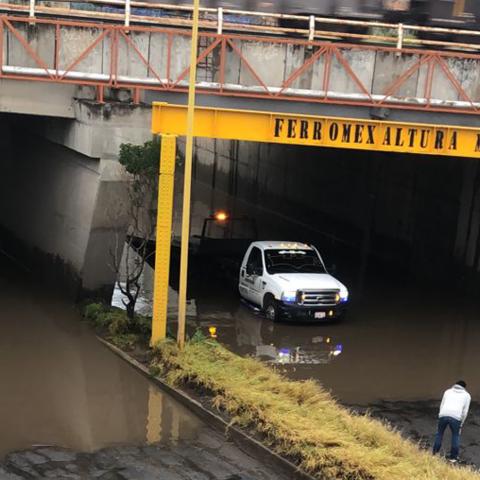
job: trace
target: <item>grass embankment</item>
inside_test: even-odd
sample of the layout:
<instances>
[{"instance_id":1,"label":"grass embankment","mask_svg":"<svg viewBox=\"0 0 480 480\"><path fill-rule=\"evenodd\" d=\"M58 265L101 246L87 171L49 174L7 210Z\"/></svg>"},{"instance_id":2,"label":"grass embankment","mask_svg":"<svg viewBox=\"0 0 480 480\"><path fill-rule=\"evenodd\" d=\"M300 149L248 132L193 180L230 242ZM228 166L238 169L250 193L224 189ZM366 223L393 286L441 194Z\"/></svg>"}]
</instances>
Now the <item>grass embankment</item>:
<instances>
[{"instance_id":1,"label":"grass embankment","mask_svg":"<svg viewBox=\"0 0 480 480\"><path fill-rule=\"evenodd\" d=\"M156 349L153 366L171 383L192 385L212 395L212 402L215 407L226 412L233 418L232 422L257 434L277 452L292 459L304 470L320 479L438 480L450 479L455 480L480 479L479 475L466 468L456 468L424 451L379 421L352 413L340 406L314 381L299 382L287 380L270 368L253 359L242 358L228 351L214 341L189 342L183 351L179 351L173 342L165 342Z\"/></svg>"}]
</instances>

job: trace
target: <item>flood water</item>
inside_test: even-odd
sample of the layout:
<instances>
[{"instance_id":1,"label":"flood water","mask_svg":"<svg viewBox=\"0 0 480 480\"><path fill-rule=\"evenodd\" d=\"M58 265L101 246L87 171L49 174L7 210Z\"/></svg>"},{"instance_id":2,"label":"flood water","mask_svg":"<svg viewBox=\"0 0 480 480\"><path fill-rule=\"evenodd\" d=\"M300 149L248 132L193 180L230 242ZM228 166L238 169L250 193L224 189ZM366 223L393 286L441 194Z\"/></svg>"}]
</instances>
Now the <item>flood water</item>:
<instances>
[{"instance_id":1,"label":"flood water","mask_svg":"<svg viewBox=\"0 0 480 480\"><path fill-rule=\"evenodd\" d=\"M53 445L88 452L111 445L171 442L193 437L201 426L201 422L182 407L154 387L141 375L101 345L81 319L74 307L56 297L54 293L43 290L23 279L17 279L0 263L0 426L0 458L11 451L30 448L34 445Z\"/></svg>"},{"instance_id":2,"label":"flood water","mask_svg":"<svg viewBox=\"0 0 480 480\"><path fill-rule=\"evenodd\" d=\"M197 323L208 335L215 326L214 335L230 349L244 355L251 355L276 365L291 378L298 379L314 378L327 388L343 403L365 405L384 400L409 401L440 398L445 388L461 378L465 379L474 398L480 396L480 385L478 373L480 330L479 317L480 305L472 300L462 299L452 303L452 292L431 292L406 286L401 289L383 284L376 287L370 287L361 301L353 301L345 321L325 324L273 323L248 306L240 302L236 293L222 293L220 302L214 302L209 292L200 293L196 300L199 315Z\"/></svg>"},{"instance_id":3,"label":"flood water","mask_svg":"<svg viewBox=\"0 0 480 480\"><path fill-rule=\"evenodd\" d=\"M421 283L405 272L400 260L390 265L373 263L370 257L361 255L360 247L353 249L329 237L320 224L305 225L291 218L282 218L278 212L268 212L229 196L215 196L203 185L196 185L192 213L192 232L198 234L201 230L202 221L215 206L255 218L260 229L259 238L311 242L318 247L328 265L337 264L338 278L350 289L351 301L346 322L321 324L273 323L240 302L235 279L225 282L215 278L214 272L193 271L188 293L197 313L189 318L190 332L199 327L208 335L214 326L213 335L231 350L276 364L291 378L300 379L314 378L331 391L341 401L347 404L368 405L381 400L408 401L439 399L446 388L461 378L465 379L474 400L480 396L480 377L476 370L480 359L480 301L454 287L455 279L448 275ZM170 286L176 289L176 281Z\"/></svg>"},{"instance_id":4,"label":"flood water","mask_svg":"<svg viewBox=\"0 0 480 480\"><path fill-rule=\"evenodd\" d=\"M388 270L375 271L366 278L364 289L360 298L352 275L338 277L351 287L352 299L346 320L336 323L326 323L270 322L259 312L240 301L235 282L216 279L211 273L193 272L189 287L190 305L187 330L191 333L200 328L206 336L213 336L231 350L245 356L251 356L275 365L291 379L316 379L344 404L367 406L380 401L411 401L440 399L445 389L459 379L465 379L475 401L480 395L480 379L477 366L480 361L480 302L453 289L417 283L411 278L392 278ZM153 271L147 266L144 277L145 287L141 303L151 304L152 279ZM176 306L175 291L171 287L169 315L171 331L175 331Z\"/></svg>"}]
</instances>

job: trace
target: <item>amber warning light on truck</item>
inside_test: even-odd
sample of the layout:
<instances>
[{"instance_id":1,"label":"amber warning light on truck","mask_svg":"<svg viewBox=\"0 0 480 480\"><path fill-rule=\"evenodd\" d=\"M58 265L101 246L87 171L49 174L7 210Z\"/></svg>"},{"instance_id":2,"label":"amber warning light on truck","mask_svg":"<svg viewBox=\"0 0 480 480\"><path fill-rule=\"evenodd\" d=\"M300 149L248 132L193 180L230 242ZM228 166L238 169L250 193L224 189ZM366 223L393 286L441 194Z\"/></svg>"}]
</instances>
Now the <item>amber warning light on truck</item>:
<instances>
[{"instance_id":1,"label":"amber warning light on truck","mask_svg":"<svg viewBox=\"0 0 480 480\"><path fill-rule=\"evenodd\" d=\"M228 215L227 213L223 211L218 211L220 212L215 213L214 217L216 221L221 222L225 222L227 219L228 221Z\"/></svg>"}]
</instances>

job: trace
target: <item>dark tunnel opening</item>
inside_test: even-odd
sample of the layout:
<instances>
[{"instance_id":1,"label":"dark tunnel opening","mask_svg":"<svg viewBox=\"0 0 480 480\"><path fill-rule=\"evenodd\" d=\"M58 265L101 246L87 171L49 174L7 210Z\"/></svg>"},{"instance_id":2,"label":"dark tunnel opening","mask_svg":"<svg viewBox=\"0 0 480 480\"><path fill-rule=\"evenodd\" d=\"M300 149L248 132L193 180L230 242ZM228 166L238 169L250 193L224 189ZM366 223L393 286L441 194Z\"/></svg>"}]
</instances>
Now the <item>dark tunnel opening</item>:
<instances>
[{"instance_id":1,"label":"dark tunnel opening","mask_svg":"<svg viewBox=\"0 0 480 480\"><path fill-rule=\"evenodd\" d=\"M194 200L203 205L203 211L225 208L257 218L261 239L313 242L322 250L330 263L338 263L348 276L354 278L369 273L387 275L393 271L399 276L436 285L448 277L449 286L475 292L478 281L478 268L480 258L478 220L479 183L477 163L475 159L351 150L236 143L226 146L221 141L198 142L194 164Z\"/></svg>"}]
</instances>

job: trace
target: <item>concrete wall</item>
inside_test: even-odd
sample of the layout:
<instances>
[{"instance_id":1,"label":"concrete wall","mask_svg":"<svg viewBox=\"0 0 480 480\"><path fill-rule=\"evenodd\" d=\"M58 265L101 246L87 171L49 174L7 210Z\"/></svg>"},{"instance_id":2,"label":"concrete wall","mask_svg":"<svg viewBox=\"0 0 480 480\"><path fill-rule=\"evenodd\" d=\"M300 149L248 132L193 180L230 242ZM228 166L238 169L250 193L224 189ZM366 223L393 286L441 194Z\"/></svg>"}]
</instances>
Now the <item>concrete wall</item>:
<instances>
[{"instance_id":1,"label":"concrete wall","mask_svg":"<svg viewBox=\"0 0 480 480\"><path fill-rule=\"evenodd\" d=\"M76 120L66 120L4 115L0 117L2 132L2 174L0 180L0 226L33 250L47 257L47 264L62 264L63 272L75 289L109 293L115 281L115 274L110 266L115 249L121 250L128 225L126 189L128 178L117 159L120 143L142 143L150 138L150 109L125 108L112 114L110 108L79 104L75 108Z\"/></svg>"},{"instance_id":2,"label":"concrete wall","mask_svg":"<svg viewBox=\"0 0 480 480\"><path fill-rule=\"evenodd\" d=\"M50 118L36 122L36 130L53 142L67 147L90 157L116 159L119 153L120 145L124 143L142 144L151 138L151 107L118 103L109 103L102 105L92 101L75 101L73 106L75 121L66 122L62 119Z\"/></svg>"},{"instance_id":3,"label":"concrete wall","mask_svg":"<svg viewBox=\"0 0 480 480\"><path fill-rule=\"evenodd\" d=\"M71 271L74 277L76 273L79 279L84 265L85 251L89 241L92 215L95 209L100 171L100 160L89 158L51 143L14 127L7 118L3 117L2 132L9 132L9 155L2 155L2 169L0 193L0 224L28 247L52 256L52 262L57 255ZM72 283L78 279L72 278Z\"/></svg>"},{"instance_id":4,"label":"concrete wall","mask_svg":"<svg viewBox=\"0 0 480 480\"><path fill-rule=\"evenodd\" d=\"M94 209L91 215L77 219L79 223L87 222L89 234L84 251L83 265L80 272L83 290L105 289L108 294L115 281L115 276L111 267L112 253L117 247L121 251L130 219L128 217L127 192L126 188L128 180L123 168L117 161L121 143L141 144L152 138L150 129L151 119L151 109L118 104L99 105L91 102L75 102L75 121L67 122L52 118L35 124L34 130L53 143L88 158L98 159L99 164L97 177L95 181L96 192Z\"/></svg>"},{"instance_id":5,"label":"concrete wall","mask_svg":"<svg viewBox=\"0 0 480 480\"><path fill-rule=\"evenodd\" d=\"M19 81L0 80L0 112L8 113L29 114L65 118L75 118L74 105L74 98L77 90L74 85L56 84L48 84L41 82Z\"/></svg>"}]
</instances>

